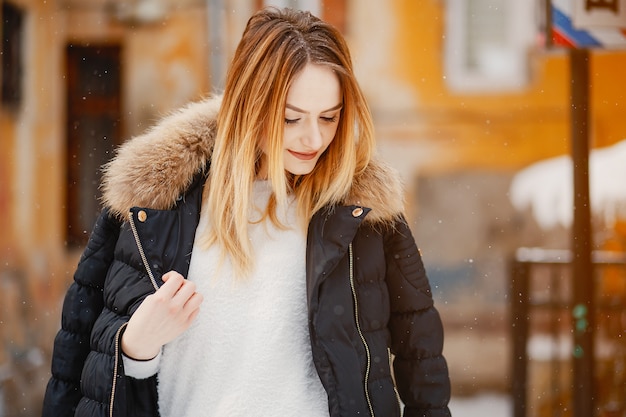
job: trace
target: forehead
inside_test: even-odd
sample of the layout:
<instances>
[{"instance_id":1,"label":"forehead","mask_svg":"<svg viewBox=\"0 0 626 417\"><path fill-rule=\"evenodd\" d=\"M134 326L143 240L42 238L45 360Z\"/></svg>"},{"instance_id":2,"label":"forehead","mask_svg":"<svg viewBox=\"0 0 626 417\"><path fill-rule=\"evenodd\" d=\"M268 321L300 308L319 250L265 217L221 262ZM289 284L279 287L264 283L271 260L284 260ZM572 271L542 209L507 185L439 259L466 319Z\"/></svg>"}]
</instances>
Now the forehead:
<instances>
[{"instance_id":1,"label":"forehead","mask_svg":"<svg viewBox=\"0 0 626 417\"><path fill-rule=\"evenodd\" d=\"M287 93L287 104L309 112L321 111L335 107L341 102L342 96L339 78L335 72L330 68L326 66L313 64L307 64L295 77Z\"/></svg>"}]
</instances>

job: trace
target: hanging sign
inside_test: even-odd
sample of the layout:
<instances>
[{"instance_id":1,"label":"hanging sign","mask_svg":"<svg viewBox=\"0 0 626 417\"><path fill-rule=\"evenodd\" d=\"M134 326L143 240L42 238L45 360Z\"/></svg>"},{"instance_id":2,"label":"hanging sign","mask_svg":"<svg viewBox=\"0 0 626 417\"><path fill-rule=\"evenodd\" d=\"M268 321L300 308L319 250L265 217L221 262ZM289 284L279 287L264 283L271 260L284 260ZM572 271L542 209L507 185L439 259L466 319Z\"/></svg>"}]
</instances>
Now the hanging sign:
<instances>
[{"instance_id":1,"label":"hanging sign","mask_svg":"<svg viewBox=\"0 0 626 417\"><path fill-rule=\"evenodd\" d=\"M626 0L552 0L552 38L554 46L560 46L578 48L605 48L609 49L622 48L626 49Z\"/></svg>"}]
</instances>

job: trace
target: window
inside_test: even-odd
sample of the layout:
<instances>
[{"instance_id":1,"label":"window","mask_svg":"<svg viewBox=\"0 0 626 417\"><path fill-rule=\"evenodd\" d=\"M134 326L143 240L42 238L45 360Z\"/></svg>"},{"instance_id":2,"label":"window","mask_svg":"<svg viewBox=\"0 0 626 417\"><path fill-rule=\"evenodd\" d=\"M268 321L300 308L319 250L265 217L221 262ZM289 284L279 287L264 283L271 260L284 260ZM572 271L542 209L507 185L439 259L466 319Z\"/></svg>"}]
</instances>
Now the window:
<instances>
[{"instance_id":1,"label":"window","mask_svg":"<svg viewBox=\"0 0 626 417\"><path fill-rule=\"evenodd\" d=\"M313 14L317 16L321 16L321 0L263 0L263 6L275 6L280 8L287 7L303 10L308 10Z\"/></svg>"},{"instance_id":2,"label":"window","mask_svg":"<svg viewBox=\"0 0 626 417\"><path fill-rule=\"evenodd\" d=\"M528 77L528 67L527 56L529 47L533 44L536 33L535 15L538 5L537 0L514 1L506 0L448 0L446 14L445 45L445 71L446 81L450 89L457 92L495 92L520 89L526 84Z\"/></svg>"},{"instance_id":3,"label":"window","mask_svg":"<svg viewBox=\"0 0 626 417\"><path fill-rule=\"evenodd\" d=\"M2 84L1 97L2 105L14 110L18 108L21 102L22 94L22 61L21 57L22 51L22 30L24 18L23 13L19 8L7 2L2 2L2 33L3 37L1 58L2 62Z\"/></svg>"},{"instance_id":4,"label":"window","mask_svg":"<svg viewBox=\"0 0 626 417\"><path fill-rule=\"evenodd\" d=\"M67 242L70 247L84 245L100 210L99 199L101 195L98 186L101 182L101 166L108 161L112 154L115 146L121 143L121 80L122 76L121 61L121 45L94 45L86 46L70 44L66 50L67 78L66 76L67 90L67 185Z\"/></svg>"},{"instance_id":5,"label":"window","mask_svg":"<svg viewBox=\"0 0 626 417\"><path fill-rule=\"evenodd\" d=\"M258 8L269 6L275 6L280 8L287 7L303 10L307 10L339 29L344 34L346 30L346 0L257 0L257 4Z\"/></svg>"}]
</instances>

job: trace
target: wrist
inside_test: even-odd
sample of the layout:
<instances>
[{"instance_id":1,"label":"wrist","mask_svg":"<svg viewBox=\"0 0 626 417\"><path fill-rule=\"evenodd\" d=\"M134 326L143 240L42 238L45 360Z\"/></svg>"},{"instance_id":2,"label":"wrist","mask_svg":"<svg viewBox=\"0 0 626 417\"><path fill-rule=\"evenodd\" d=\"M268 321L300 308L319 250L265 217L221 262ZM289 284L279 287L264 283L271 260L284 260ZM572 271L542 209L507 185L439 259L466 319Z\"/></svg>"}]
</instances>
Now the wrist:
<instances>
[{"instance_id":1,"label":"wrist","mask_svg":"<svg viewBox=\"0 0 626 417\"><path fill-rule=\"evenodd\" d=\"M124 332L121 338L121 349L123 354L129 358L138 361L148 361L154 359L160 352L162 346L154 347L150 346L144 341L136 340L130 335Z\"/></svg>"},{"instance_id":2,"label":"wrist","mask_svg":"<svg viewBox=\"0 0 626 417\"><path fill-rule=\"evenodd\" d=\"M122 356L125 375L137 379L143 379L148 378L158 373L162 353L159 350L159 354L155 358L148 360L138 360L131 358L124 354Z\"/></svg>"}]
</instances>

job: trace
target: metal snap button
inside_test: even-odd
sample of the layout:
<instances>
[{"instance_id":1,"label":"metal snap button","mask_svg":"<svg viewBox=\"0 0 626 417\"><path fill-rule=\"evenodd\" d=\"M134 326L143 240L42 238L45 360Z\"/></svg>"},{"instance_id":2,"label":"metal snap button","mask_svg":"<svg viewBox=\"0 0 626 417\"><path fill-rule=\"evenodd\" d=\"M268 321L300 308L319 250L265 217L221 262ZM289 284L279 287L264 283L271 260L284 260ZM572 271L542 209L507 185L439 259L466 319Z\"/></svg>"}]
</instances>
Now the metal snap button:
<instances>
[{"instance_id":1,"label":"metal snap button","mask_svg":"<svg viewBox=\"0 0 626 417\"><path fill-rule=\"evenodd\" d=\"M363 213L363 209L360 207L356 207L352 212L353 217L360 217Z\"/></svg>"},{"instance_id":2,"label":"metal snap button","mask_svg":"<svg viewBox=\"0 0 626 417\"><path fill-rule=\"evenodd\" d=\"M143 210L142 210L138 212L137 216L139 221L141 222L145 222L147 219L147 213Z\"/></svg>"}]
</instances>

